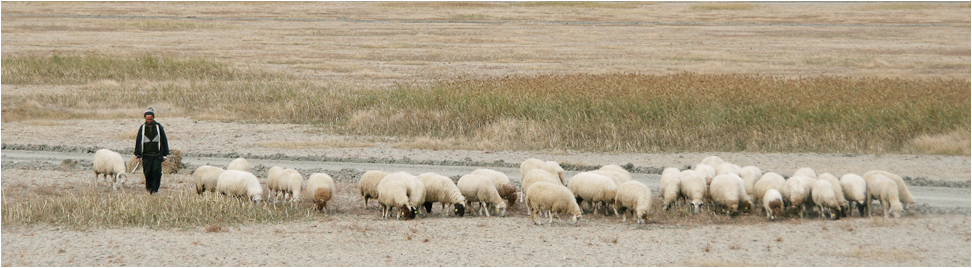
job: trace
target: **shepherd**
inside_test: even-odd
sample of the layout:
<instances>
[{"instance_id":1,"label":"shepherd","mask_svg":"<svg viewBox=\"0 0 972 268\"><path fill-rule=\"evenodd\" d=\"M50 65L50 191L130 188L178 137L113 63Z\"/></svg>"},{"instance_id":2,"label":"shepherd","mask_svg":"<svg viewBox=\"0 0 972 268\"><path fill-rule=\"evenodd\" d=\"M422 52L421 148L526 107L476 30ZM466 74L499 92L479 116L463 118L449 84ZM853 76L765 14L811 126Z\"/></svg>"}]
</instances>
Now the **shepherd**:
<instances>
[{"instance_id":1,"label":"shepherd","mask_svg":"<svg viewBox=\"0 0 972 268\"><path fill-rule=\"evenodd\" d=\"M134 153L138 162L142 164L145 178L145 185L148 192L153 195L157 192L160 186L162 171L162 163L166 160L169 153L169 148L164 129L161 124L155 121L153 108L149 107L144 114L145 123L141 125L137 135L135 149Z\"/></svg>"}]
</instances>

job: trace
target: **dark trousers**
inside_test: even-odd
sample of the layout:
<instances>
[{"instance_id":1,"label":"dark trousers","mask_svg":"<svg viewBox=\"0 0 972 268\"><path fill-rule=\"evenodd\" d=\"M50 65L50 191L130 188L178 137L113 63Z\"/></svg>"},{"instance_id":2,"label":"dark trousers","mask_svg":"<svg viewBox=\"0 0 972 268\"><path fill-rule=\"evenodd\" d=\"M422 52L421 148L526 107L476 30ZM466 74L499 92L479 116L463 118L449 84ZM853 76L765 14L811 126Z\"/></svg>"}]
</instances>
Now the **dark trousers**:
<instances>
[{"instance_id":1,"label":"dark trousers","mask_svg":"<svg viewBox=\"0 0 972 268\"><path fill-rule=\"evenodd\" d=\"M141 161L143 168L143 173L145 177L145 184L146 188L149 193L153 194L158 191L160 185L162 173L162 156L160 155L153 156L149 155L143 155Z\"/></svg>"}]
</instances>

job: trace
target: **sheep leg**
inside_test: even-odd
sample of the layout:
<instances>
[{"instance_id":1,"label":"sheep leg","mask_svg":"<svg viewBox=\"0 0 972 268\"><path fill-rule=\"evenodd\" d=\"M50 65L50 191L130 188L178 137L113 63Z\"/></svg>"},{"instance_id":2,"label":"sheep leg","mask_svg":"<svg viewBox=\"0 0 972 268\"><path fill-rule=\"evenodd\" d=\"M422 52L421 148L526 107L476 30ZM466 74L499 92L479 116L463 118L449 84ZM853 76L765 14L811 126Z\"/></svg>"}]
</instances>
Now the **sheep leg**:
<instances>
[{"instance_id":1,"label":"sheep leg","mask_svg":"<svg viewBox=\"0 0 972 268\"><path fill-rule=\"evenodd\" d=\"M548 215L552 215L549 217L548 224L552 224L553 219L552 212L553 211L548 211Z\"/></svg>"},{"instance_id":2,"label":"sheep leg","mask_svg":"<svg viewBox=\"0 0 972 268\"><path fill-rule=\"evenodd\" d=\"M488 205L487 203L480 201L481 207L481 211L485 211L486 217L490 217Z\"/></svg>"}]
</instances>

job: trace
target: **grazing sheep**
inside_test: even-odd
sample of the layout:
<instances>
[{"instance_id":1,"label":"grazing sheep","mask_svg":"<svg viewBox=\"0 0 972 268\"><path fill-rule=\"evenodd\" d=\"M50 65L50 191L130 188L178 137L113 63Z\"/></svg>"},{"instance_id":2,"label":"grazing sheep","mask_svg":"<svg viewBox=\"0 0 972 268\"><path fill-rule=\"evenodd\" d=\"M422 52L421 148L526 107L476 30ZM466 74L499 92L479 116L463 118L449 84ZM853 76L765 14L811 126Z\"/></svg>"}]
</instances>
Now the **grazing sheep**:
<instances>
[{"instance_id":1,"label":"grazing sheep","mask_svg":"<svg viewBox=\"0 0 972 268\"><path fill-rule=\"evenodd\" d=\"M755 184L761 177L763 175L761 170L757 167L753 166L746 166L741 168L738 175L745 181L746 192L752 197L755 197L754 188Z\"/></svg>"},{"instance_id":2,"label":"grazing sheep","mask_svg":"<svg viewBox=\"0 0 972 268\"><path fill-rule=\"evenodd\" d=\"M618 185L622 184L631 180L629 176L625 176L625 174L616 171L608 170L599 170L586 171L588 172L601 175L610 178L614 181L616 185Z\"/></svg>"},{"instance_id":3,"label":"grazing sheep","mask_svg":"<svg viewBox=\"0 0 972 268\"><path fill-rule=\"evenodd\" d=\"M470 174L479 175L488 178L492 180L497 190L501 197L507 201L507 206L510 207L514 206L517 199L518 199L516 187L511 183L509 179L504 173L497 171L489 169L477 169Z\"/></svg>"},{"instance_id":4,"label":"grazing sheep","mask_svg":"<svg viewBox=\"0 0 972 268\"><path fill-rule=\"evenodd\" d=\"M776 190L781 193L785 184L785 179L780 175L774 172L769 172L762 175L758 181L754 185L753 190L754 198L762 201L763 197L768 190L772 189Z\"/></svg>"},{"instance_id":5,"label":"grazing sheep","mask_svg":"<svg viewBox=\"0 0 972 268\"><path fill-rule=\"evenodd\" d=\"M495 206L496 211L500 214L501 217L505 215L506 208L506 202L500 196L496 188L490 179L478 175L470 174L461 177L457 182L457 186L467 202L467 206L472 202L479 202L478 216L484 213L489 218L489 205Z\"/></svg>"},{"instance_id":6,"label":"grazing sheep","mask_svg":"<svg viewBox=\"0 0 972 268\"><path fill-rule=\"evenodd\" d=\"M782 196L778 190L772 188L767 190L761 199L768 218L771 220L775 220L777 216L782 216L783 210L783 200Z\"/></svg>"},{"instance_id":7,"label":"grazing sheep","mask_svg":"<svg viewBox=\"0 0 972 268\"><path fill-rule=\"evenodd\" d=\"M869 207L872 200L876 199L880 201L885 219L890 216L899 217L903 211L903 205L900 201L898 189L900 189L893 180L882 174L872 174L871 179L868 183L868 199L866 203Z\"/></svg>"},{"instance_id":8,"label":"grazing sheep","mask_svg":"<svg viewBox=\"0 0 972 268\"><path fill-rule=\"evenodd\" d=\"M277 196L278 192L282 195L279 186L279 182L285 168L278 166L272 166L267 172L267 187L269 192L267 199L271 201L275 201Z\"/></svg>"},{"instance_id":9,"label":"grazing sheep","mask_svg":"<svg viewBox=\"0 0 972 268\"><path fill-rule=\"evenodd\" d=\"M614 199L617 193L617 186L611 178L598 174L587 172L582 172L572 177L567 186L570 191L574 194L578 204L586 200L596 214L598 204L605 206L605 212L607 214L606 207L611 206L616 216L619 215L614 205L615 201Z\"/></svg>"},{"instance_id":10,"label":"grazing sheep","mask_svg":"<svg viewBox=\"0 0 972 268\"><path fill-rule=\"evenodd\" d=\"M719 157L717 156L709 156L705 158L698 164L703 165L707 165L712 167L716 167L726 162Z\"/></svg>"},{"instance_id":11,"label":"grazing sheep","mask_svg":"<svg viewBox=\"0 0 972 268\"><path fill-rule=\"evenodd\" d=\"M250 172L250 165L248 161L246 159L242 158L237 158L233 160L232 160L230 164L228 165L226 169L229 170L236 170Z\"/></svg>"},{"instance_id":12,"label":"grazing sheep","mask_svg":"<svg viewBox=\"0 0 972 268\"><path fill-rule=\"evenodd\" d=\"M101 149L95 152L95 158L93 162L93 169L96 176L94 181L98 184L100 175L104 175L105 180L111 184L112 190L116 190L116 183L123 183L122 177L127 179L126 166L123 159L119 153L106 149Z\"/></svg>"},{"instance_id":13,"label":"grazing sheep","mask_svg":"<svg viewBox=\"0 0 972 268\"><path fill-rule=\"evenodd\" d=\"M562 185L565 185L564 172L562 168L560 168L559 164L555 166L547 164L550 162L545 162L541 160L533 158L530 158L521 163L520 167L520 171L521 177L528 173L530 171L534 169L541 169L546 171L557 176ZM549 161L555 163L557 162Z\"/></svg>"},{"instance_id":14,"label":"grazing sheep","mask_svg":"<svg viewBox=\"0 0 972 268\"><path fill-rule=\"evenodd\" d=\"M251 173L246 171L232 170L226 170L219 175L216 186L216 191L225 195L246 197L255 202L261 202L263 199L263 189L256 177Z\"/></svg>"},{"instance_id":15,"label":"grazing sheep","mask_svg":"<svg viewBox=\"0 0 972 268\"><path fill-rule=\"evenodd\" d=\"M819 211L824 217L836 220L840 218L839 216L841 208L838 203L833 184L827 180L823 179L819 179L813 187L811 193L813 201ZM833 212L837 210L837 214Z\"/></svg>"},{"instance_id":16,"label":"grazing sheep","mask_svg":"<svg viewBox=\"0 0 972 268\"><path fill-rule=\"evenodd\" d=\"M615 198L615 207L620 210L623 217L623 222L626 222L627 210L631 210L633 216L639 224L643 224L648 220L648 216L651 210L651 206L652 196L651 191L647 186L640 182L636 181L629 181L622 184L618 187L617 194Z\"/></svg>"},{"instance_id":17,"label":"grazing sheep","mask_svg":"<svg viewBox=\"0 0 972 268\"><path fill-rule=\"evenodd\" d=\"M335 183L330 175L323 173L312 173L307 180L306 192L307 190L306 196L311 197L319 211L324 212L328 211L327 203L331 198L335 196L336 192Z\"/></svg>"},{"instance_id":18,"label":"grazing sheep","mask_svg":"<svg viewBox=\"0 0 972 268\"><path fill-rule=\"evenodd\" d=\"M847 216L845 214L848 208L847 203L842 186L839 180L833 175L829 173L823 173L818 175L818 180L825 180L830 183L835 194L835 197L840 208L838 212L839 219Z\"/></svg>"},{"instance_id":19,"label":"grazing sheep","mask_svg":"<svg viewBox=\"0 0 972 268\"><path fill-rule=\"evenodd\" d=\"M733 174L726 174L724 175L718 175L712 180L709 191L712 200L717 207L721 207L725 209L727 214L734 214L738 212L740 204L739 194L740 190L745 191L739 188L743 186L733 177Z\"/></svg>"},{"instance_id":20,"label":"grazing sheep","mask_svg":"<svg viewBox=\"0 0 972 268\"><path fill-rule=\"evenodd\" d=\"M663 198L663 209L667 211L674 205L680 193L680 188L682 172L676 168L670 167L665 169L662 173L660 181L660 188L659 190Z\"/></svg>"},{"instance_id":21,"label":"grazing sheep","mask_svg":"<svg viewBox=\"0 0 972 268\"><path fill-rule=\"evenodd\" d=\"M712 178L716 176L716 171L714 167L709 165L701 164L700 164L696 166L694 170L698 171L703 177L706 181L708 183L710 183Z\"/></svg>"},{"instance_id":22,"label":"grazing sheep","mask_svg":"<svg viewBox=\"0 0 972 268\"><path fill-rule=\"evenodd\" d=\"M725 174L731 177L737 182L738 186L739 205L738 208L740 212L747 212L751 210L753 206L753 200L750 195L746 193L745 188L745 181L740 177L736 174Z\"/></svg>"},{"instance_id":23,"label":"grazing sheep","mask_svg":"<svg viewBox=\"0 0 972 268\"><path fill-rule=\"evenodd\" d=\"M215 193L216 184L218 180L219 175L226 170L221 168L212 166L205 165L199 167L194 171L192 175L196 186L197 194L201 194L208 190Z\"/></svg>"},{"instance_id":24,"label":"grazing sheep","mask_svg":"<svg viewBox=\"0 0 972 268\"><path fill-rule=\"evenodd\" d=\"M369 199L378 199L378 188L377 186L383 178L390 174L382 171L372 170L364 173L360 179L358 183L358 187L361 195L365 202L365 209L367 209L367 204Z\"/></svg>"},{"instance_id":25,"label":"grazing sheep","mask_svg":"<svg viewBox=\"0 0 972 268\"><path fill-rule=\"evenodd\" d=\"M796 209L803 219L805 208L812 205L812 201L811 190L812 186L809 178L801 176L794 176L786 180L783 191L781 193L783 197L790 205L791 209Z\"/></svg>"},{"instance_id":26,"label":"grazing sheep","mask_svg":"<svg viewBox=\"0 0 972 268\"><path fill-rule=\"evenodd\" d=\"M873 176L875 174L880 174L892 180L897 184L899 197L905 208L912 210L916 207L916 200L910 192L903 180L899 175L885 171L881 170L871 170L864 174L865 181L867 181L869 177Z\"/></svg>"},{"instance_id":27,"label":"grazing sheep","mask_svg":"<svg viewBox=\"0 0 972 268\"><path fill-rule=\"evenodd\" d=\"M583 215L574 197L574 194L567 188L561 185L547 182L538 182L531 185L528 189L525 195L525 205L531 209L530 217L533 222L538 225L542 225L539 221L539 213L547 212L549 219L548 224L553 222L553 214L565 213L572 216L571 222L576 224L578 219Z\"/></svg>"},{"instance_id":28,"label":"grazing sheep","mask_svg":"<svg viewBox=\"0 0 972 268\"><path fill-rule=\"evenodd\" d=\"M694 208L694 213L700 213L700 208L704 205L704 201L708 192L705 177L702 173L695 171L688 171L683 171L680 180L680 187L682 195L685 197Z\"/></svg>"},{"instance_id":29,"label":"grazing sheep","mask_svg":"<svg viewBox=\"0 0 972 268\"><path fill-rule=\"evenodd\" d=\"M450 178L434 173L423 173L416 178L423 183L425 187L425 200L423 204L427 213L432 213L432 204L437 202L441 204L441 214L445 215L446 205L453 205L455 215L460 217L464 216L466 200L456 185Z\"/></svg>"},{"instance_id":30,"label":"grazing sheep","mask_svg":"<svg viewBox=\"0 0 972 268\"><path fill-rule=\"evenodd\" d=\"M717 166L716 167L716 175L721 175L732 174L739 175L741 168L740 166L730 163L724 163Z\"/></svg>"},{"instance_id":31,"label":"grazing sheep","mask_svg":"<svg viewBox=\"0 0 972 268\"><path fill-rule=\"evenodd\" d=\"M816 180L817 178L817 174L812 168L806 167L798 169L794 172L793 176L800 176Z\"/></svg>"},{"instance_id":32,"label":"grazing sheep","mask_svg":"<svg viewBox=\"0 0 972 268\"><path fill-rule=\"evenodd\" d=\"M545 163L548 167L552 168L555 172L553 173L558 176L561 181L562 185L566 185L565 170L560 166L558 162L554 161L545 161Z\"/></svg>"},{"instance_id":33,"label":"grazing sheep","mask_svg":"<svg viewBox=\"0 0 972 268\"><path fill-rule=\"evenodd\" d=\"M840 184L843 190L843 194L848 202L848 209L853 209L850 207L851 203L855 203L861 217L865 217L865 212L867 205L867 184L863 177L851 173L843 175L840 179ZM849 210L848 213L852 213Z\"/></svg>"},{"instance_id":34,"label":"grazing sheep","mask_svg":"<svg viewBox=\"0 0 972 268\"><path fill-rule=\"evenodd\" d=\"M396 219L404 218L406 220L414 219L417 212L418 206L424 203L424 186L416 177L404 172L400 172L387 175L377 184L379 204L382 206L382 218L389 218L392 208L398 208L400 213L396 214Z\"/></svg>"},{"instance_id":35,"label":"grazing sheep","mask_svg":"<svg viewBox=\"0 0 972 268\"><path fill-rule=\"evenodd\" d=\"M548 182L556 184L560 183L559 179L556 175L541 169L533 169L525 174L521 179L521 186L523 190L524 197L527 193L527 191L532 184L539 182ZM530 213L530 207L526 205L527 213Z\"/></svg>"},{"instance_id":36,"label":"grazing sheep","mask_svg":"<svg viewBox=\"0 0 972 268\"><path fill-rule=\"evenodd\" d=\"M288 201L287 196L289 193L290 199L289 197L290 202L295 202L300 201L301 196L301 192L303 181L303 176L297 170L293 169L285 169L280 173L280 177L278 183L278 188L275 190L280 192L280 196L282 197L284 201Z\"/></svg>"}]
</instances>

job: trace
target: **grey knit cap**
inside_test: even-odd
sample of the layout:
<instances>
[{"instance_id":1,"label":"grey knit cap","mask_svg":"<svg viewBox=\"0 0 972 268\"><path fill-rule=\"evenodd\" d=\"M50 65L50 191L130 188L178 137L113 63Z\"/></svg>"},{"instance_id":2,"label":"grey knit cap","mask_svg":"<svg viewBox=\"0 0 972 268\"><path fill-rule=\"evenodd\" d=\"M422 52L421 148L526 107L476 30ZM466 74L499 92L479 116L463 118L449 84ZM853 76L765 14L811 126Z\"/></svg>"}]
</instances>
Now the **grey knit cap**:
<instances>
[{"instance_id":1,"label":"grey knit cap","mask_svg":"<svg viewBox=\"0 0 972 268\"><path fill-rule=\"evenodd\" d=\"M152 107L149 107L145 112L143 116L143 117L149 115L153 115L154 118L154 111Z\"/></svg>"}]
</instances>

